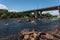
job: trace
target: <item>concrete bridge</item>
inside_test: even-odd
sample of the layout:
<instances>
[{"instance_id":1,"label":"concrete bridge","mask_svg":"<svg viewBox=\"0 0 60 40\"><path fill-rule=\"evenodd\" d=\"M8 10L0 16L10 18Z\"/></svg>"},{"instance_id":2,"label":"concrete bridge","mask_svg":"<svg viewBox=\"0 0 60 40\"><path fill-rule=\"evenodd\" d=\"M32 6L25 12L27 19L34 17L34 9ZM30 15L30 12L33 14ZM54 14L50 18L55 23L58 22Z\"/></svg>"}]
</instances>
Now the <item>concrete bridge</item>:
<instances>
[{"instance_id":1,"label":"concrete bridge","mask_svg":"<svg viewBox=\"0 0 60 40\"><path fill-rule=\"evenodd\" d=\"M22 12L25 13L35 13L36 14L35 17L36 19L40 13L40 18L41 16L43 11L48 11L55 10L59 10L58 13L59 11L59 17L60 19L60 6L53 6L51 7L44 8L38 9L31 10L25 11Z\"/></svg>"}]
</instances>

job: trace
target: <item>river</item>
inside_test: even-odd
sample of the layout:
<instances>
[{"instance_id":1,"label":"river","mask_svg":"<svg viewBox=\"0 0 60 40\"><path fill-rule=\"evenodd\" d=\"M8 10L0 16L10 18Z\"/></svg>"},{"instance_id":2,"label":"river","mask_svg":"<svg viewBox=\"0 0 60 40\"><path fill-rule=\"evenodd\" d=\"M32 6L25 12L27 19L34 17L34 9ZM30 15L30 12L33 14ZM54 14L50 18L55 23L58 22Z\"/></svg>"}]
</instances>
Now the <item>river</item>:
<instances>
[{"instance_id":1,"label":"river","mask_svg":"<svg viewBox=\"0 0 60 40\"><path fill-rule=\"evenodd\" d=\"M35 29L39 31L44 31L45 32L49 30L51 30L51 31L56 28L58 27L58 23L59 23L58 19L47 19L37 20L35 24L27 22L26 23L26 19L22 19L21 18L22 22L17 22L18 19L14 20L16 19L0 19L0 38L3 37L4 37L16 34L22 30L25 29L31 29L29 30L34 29ZM20 19L19 18L19 20L20 20Z\"/></svg>"}]
</instances>

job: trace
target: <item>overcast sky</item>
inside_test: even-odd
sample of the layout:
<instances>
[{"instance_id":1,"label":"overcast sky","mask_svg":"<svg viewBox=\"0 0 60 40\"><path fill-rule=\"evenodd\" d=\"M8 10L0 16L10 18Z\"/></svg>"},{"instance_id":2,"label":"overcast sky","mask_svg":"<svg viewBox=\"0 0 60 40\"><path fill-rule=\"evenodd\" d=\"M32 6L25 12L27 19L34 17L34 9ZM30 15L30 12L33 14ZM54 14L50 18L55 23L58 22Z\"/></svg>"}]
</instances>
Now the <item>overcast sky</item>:
<instances>
[{"instance_id":1,"label":"overcast sky","mask_svg":"<svg viewBox=\"0 0 60 40\"><path fill-rule=\"evenodd\" d=\"M36 9L43 8L47 7L60 5L60 0L0 0L0 8L5 8L12 11L23 11ZM58 14L58 11L47 11L54 15Z\"/></svg>"}]
</instances>

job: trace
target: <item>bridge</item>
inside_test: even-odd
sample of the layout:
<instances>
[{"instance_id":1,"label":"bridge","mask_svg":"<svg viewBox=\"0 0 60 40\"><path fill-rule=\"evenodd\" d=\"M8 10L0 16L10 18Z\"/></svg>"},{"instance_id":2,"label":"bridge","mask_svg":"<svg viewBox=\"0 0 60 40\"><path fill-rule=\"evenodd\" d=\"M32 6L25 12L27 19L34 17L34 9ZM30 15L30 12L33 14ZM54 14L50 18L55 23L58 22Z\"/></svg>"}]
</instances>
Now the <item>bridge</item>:
<instances>
[{"instance_id":1,"label":"bridge","mask_svg":"<svg viewBox=\"0 0 60 40\"><path fill-rule=\"evenodd\" d=\"M43 11L48 11L55 10L59 10L58 13L59 11L59 17L60 19L60 6L53 6L51 7L43 8L31 10L21 12L24 13L35 13L36 15L35 16L37 19L38 15L39 13L41 18L41 16Z\"/></svg>"}]
</instances>

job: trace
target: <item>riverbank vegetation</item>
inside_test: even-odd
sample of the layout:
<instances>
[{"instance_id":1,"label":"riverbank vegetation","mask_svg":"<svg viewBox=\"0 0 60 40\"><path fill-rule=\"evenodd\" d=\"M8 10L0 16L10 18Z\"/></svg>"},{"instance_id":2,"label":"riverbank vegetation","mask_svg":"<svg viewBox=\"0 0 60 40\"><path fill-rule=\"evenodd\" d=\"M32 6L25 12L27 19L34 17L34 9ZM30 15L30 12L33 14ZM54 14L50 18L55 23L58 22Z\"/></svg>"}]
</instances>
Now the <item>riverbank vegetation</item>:
<instances>
[{"instance_id":1,"label":"riverbank vegetation","mask_svg":"<svg viewBox=\"0 0 60 40\"><path fill-rule=\"evenodd\" d=\"M53 15L49 13L46 13L42 14L43 18L52 18L57 17L57 15Z\"/></svg>"},{"instance_id":2,"label":"riverbank vegetation","mask_svg":"<svg viewBox=\"0 0 60 40\"><path fill-rule=\"evenodd\" d=\"M8 12L8 10L3 10L5 11L0 12L0 19L4 19L13 18L34 18L35 17L35 13L33 16L31 13L27 13L17 12ZM42 18L49 18L58 17L56 15L54 16L49 13L44 13L46 14L42 14ZM40 14L39 15L40 17Z\"/></svg>"}]
</instances>

